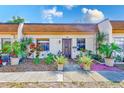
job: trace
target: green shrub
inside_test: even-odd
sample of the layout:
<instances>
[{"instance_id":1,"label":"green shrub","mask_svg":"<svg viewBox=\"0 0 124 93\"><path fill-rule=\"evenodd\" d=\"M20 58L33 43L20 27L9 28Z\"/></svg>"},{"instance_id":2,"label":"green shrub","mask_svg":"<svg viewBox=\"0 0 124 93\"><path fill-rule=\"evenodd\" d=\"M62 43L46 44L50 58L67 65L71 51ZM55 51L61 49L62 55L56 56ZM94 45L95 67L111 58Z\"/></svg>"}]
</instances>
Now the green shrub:
<instances>
[{"instance_id":1,"label":"green shrub","mask_svg":"<svg viewBox=\"0 0 124 93\"><path fill-rule=\"evenodd\" d=\"M38 57L34 58L34 64L40 64L40 59L41 58Z\"/></svg>"},{"instance_id":2,"label":"green shrub","mask_svg":"<svg viewBox=\"0 0 124 93\"><path fill-rule=\"evenodd\" d=\"M93 59L103 63L104 61L104 59L102 58L103 57L97 54L93 54L91 55L92 59Z\"/></svg>"},{"instance_id":3,"label":"green shrub","mask_svg":"<svg viewBox=\"0 0 124 93\"><path fill-rule=\"evenodd\" d=\"M116 63L117 62L123 62L123 56L118 55L114 57Z\"/></svg>"},{"instance_id":4,"label":"green shrub","mask_svg":"<svg viewBox=\"0 0 124 93\"><path fill-rule=\"evenodd\" d=\"M45 59L45 63L48 64L48 65L53 63L54 61L54 56L56 55L54 55L50 53L50 55L49 53Z\"/></svg>"}]
</instances>

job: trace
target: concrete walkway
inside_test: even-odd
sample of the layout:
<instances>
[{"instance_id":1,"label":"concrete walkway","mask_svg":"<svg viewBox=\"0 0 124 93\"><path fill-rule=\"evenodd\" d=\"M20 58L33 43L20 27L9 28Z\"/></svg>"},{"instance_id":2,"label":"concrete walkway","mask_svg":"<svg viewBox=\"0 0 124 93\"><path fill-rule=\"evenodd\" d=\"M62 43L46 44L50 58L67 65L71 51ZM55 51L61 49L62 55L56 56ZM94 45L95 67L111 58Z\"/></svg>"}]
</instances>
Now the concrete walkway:
<instances>
[{"instance_id":1,"label":"concrete walkway","mask_svg":"<svg viewBox=\"0 0 124 93\"><path fill-rule=\"evenodd\" d=\"M34 72L13 72L9 73L9 72L0 73L0 82L77 82L75 81L80 82L97 82L97 81L101 82L105 82L109 81L109 80L100 74L94 71L89 72L85 71L68 71L64 72L58 71L41 71L37 72L38 71Z\"/></svg>"}]
</instances>

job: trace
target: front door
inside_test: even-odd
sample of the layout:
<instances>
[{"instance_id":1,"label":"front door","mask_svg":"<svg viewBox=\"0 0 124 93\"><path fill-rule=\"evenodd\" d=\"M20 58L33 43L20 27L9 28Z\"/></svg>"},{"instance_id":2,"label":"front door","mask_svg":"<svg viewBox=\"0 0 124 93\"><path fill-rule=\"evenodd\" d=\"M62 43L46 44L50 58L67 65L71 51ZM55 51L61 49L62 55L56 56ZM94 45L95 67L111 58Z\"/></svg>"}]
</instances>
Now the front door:
<instances>
[{"instance_id":1,"label":"front door","mask_svg":"<svg viewBox=\"0 0 124 93\"><path fill-rule=\"evenodd\" d=\"M62 42L62 49L63 47L62 51L63 49L63 54L67 57L71 58L71 39L63 39Z\"/></svg>"}]
</instances>

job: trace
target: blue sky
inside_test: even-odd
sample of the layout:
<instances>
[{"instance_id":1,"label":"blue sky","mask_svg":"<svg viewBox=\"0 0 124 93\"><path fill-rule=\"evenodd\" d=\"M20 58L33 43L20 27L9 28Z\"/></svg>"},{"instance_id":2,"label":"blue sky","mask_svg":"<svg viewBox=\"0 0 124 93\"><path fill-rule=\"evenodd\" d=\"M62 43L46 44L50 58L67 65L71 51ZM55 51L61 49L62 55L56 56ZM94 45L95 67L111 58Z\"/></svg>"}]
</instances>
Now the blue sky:
<instances>
[{"instance_id":1,"label":"blue sky","mask_svg":"<svg viewBox=\"0 0 124 93\"><path fill-rule=\"evenodd\" d=\"M31 23L69 23L82 22L93 23L98 22L106 18L109 18L111 20L124 20L124 6L117 6L119 5L114 6L96 5L89 5L71 6L57 6L53 5L55 6L46 5L48 6L38 5L21 5L23 6L18 5L14 6L15 5L1 5L0 8L0 22L5 22L11 19L13 15L14 16L19 16L23 17L26 21L26 22Z\"/></svg>"}]
</instances>

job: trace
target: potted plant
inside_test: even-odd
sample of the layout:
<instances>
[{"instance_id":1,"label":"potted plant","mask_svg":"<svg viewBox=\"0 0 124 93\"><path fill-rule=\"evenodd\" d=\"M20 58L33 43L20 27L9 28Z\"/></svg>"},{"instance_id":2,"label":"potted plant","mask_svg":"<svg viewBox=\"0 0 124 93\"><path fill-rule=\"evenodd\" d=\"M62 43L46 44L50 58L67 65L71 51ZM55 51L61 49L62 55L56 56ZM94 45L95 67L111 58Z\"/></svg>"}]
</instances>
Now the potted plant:
<instances>
[{"instance_id":1,"label":"potted plant","mask_svg":"<svg viewBox=\"0 0 124 93\"><path fill-rule=\"evenodd\" d=\"M81 68L82 66L84 70L91 70L92 61L93 61L90 56L80 56L78 59L78 64L80 64Z\"/></svg>"},{"instance_id":2,"label":"potted plant","mask_svg":"<svg viewBox=\"0 0 124 93\"><path fill-rule=\"evenodd\" d=\"M24 54L22 53L25 52L21 50L20 42L15 41L15 43L14 41L11 45L7 43L5 45L4 43L3 52L5 53L9 53L11 57L10 59L11 61L11 65L18 65L19 64L20 56Z\"/></svg>"},{"instance_id":3,"label":"potted plant","mask_svg":"<svg viewBox=\"0 0 124 93\"><path fill-rule=\"evenodd\" d=\"M61 71L63 70L64 65L67 61L67 58L63 57L65 56L59 55L61 56L56 56L54 59L58 66L58 70Z\"/></svg>"},{"instance_id":4,"label":"potted plant","mask_svg":"<svg viewBox=\"0 0 124 93\"><path fill-rule=\"evenodd\" d=\"M83 59L82 63L83 65L83 69L86 70L91 70L92 61L93 61L90 56L83 56L82 59Z\"/></svg>"},{"instance_id":5,"label":"potted plant","mask_svg":"<svg viewBox=\"0 0 124 93\"><path fill-rule=\"evenodd\" d=\"M99 50L99 52L105 56L105 64L108 66L114 66L114 60L113 55L112 57L113 52L119 52L121 50L118 45L117 45L114 43L109 43L111 44L107 43L105 44L100 45Z\"/></svg>"}]
</instances>

